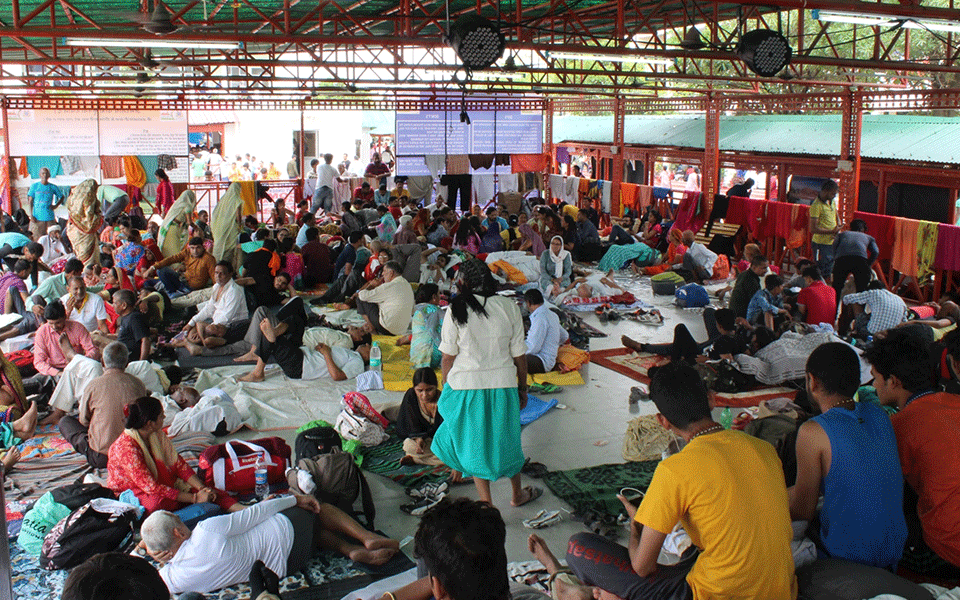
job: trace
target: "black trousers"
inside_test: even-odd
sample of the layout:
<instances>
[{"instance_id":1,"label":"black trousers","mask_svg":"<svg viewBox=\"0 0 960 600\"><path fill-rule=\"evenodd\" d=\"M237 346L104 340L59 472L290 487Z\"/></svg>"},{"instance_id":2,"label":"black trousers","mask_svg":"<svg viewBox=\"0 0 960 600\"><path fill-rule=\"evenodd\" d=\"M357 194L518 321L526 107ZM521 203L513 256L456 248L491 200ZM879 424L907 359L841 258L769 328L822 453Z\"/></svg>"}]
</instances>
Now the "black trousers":
<instances>
[{"instance_id":1,"label":"black trousers","mask_svg":"<svg viewBox=\"0 0 960 600\"><path fill-rule=\"evenodd\" d=\"M302 299L294 298L286 304L274 315L265 307L259 307L253 315L248 336L253 330L255 340L254 344L256 353L266 364L272 355L285 374L292 379L298 379L302 377L303 353L300 348L306 323L306 315ZM281 335L277 337L276 342L270 342L259 330L259 324L264 318L268 318L275 326L281 323L287 324L287 330Z\"/></svg>"},{"instance_id":2,"label":"black trousers","mask_svg":"<svg viewBox=\"0 0 960 600\"><path fill-rule=\"evenodd\" d=\"M651 353L664 356L670 356L672 361L685 360L692 364L696 362L696 356L702 353L703 349L709 346L721 336L716 323L715 309L709 306L704 309L703 318L708 337L707 341L700 343L696 342L692 335L684 324L678 324L675 329L673 342L668 344L647 344L646 348Z\"/></svg>"},{"instance_id":3,"label":"black trousers","mask_svg":"<svg viewBox=\"0 0 960 600\"><path fill-rule=\"evenodd\" d=\"M440 179L440 184L448 187L448 191L447 206L456 207L456 203L454 200L459 192L460 206L460 210L464 212L469 212L472 200L471 196L472 186L472 175L467 174L463 175L443 175Z\"/></svg>"},{"instance_id":4,"label":"black trousers","mask_svg":"<svg viewBox=\"0 0 960 600\"><path fill-rule=\"evenodd\" d=\"M70 416L64 416L59 421L58 426L60 431L63 436L77 452L85 457L89 465L95 468L102 469L107 467L108 460L108 456L94 450L89 446L88 435L88 428L82 425L76 417Z\"/></svg>"},{"instance_id":5,"label":"black trousers","mask_svg":"<svg viewBox=\"0 0 960 600\"><path fill-rule=\"evenodd\" d=\"M871 278L871 269L867 258L851 255L836 257L834 261L832 277L833 277L832 284L836 292L836 301L839 306L842 289L847 278L852 272L857 292L862 292L866 290Z\"/></svg>"}]
</instances>

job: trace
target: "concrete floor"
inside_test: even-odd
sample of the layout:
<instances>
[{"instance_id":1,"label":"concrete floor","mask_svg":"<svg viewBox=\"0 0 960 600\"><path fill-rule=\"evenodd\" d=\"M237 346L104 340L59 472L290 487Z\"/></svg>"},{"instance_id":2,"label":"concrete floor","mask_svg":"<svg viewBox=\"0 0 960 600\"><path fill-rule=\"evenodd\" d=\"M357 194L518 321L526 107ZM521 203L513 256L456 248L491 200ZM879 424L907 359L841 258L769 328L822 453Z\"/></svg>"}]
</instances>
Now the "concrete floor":
<instances>
[{"instance_id":1,"label":"concrete floor","mask_svg":"<svg viewBox=\"0 0 960 600\"><path fill-rule=\"evenodd\" d=\"M656 412L651 402L642 403L631 411L628 402L630 388L639 382L590 362L581 371L587 385L564 388L562 392L545 398L556 398L566 409L555 409L522 430L523 451L531 460L543 463L551 470L565 470L623 461L621 453L624 433L629 421L638 416ZM520 508L510 507L510 482L504 479L492 484L493 498L506 523L508 560L513 561L533 560L527 549L527 538L534 530L523 528L522 521L533 517L541 510L561 510L564 519L562 523L536 531L562 559L570 535L584 530L583 524L569 520L569 506L557 498L540 482L524 477L524 485L536 485L544 488L544 493L538 500ZM684 322L698 341L706 338L700 310L680 310L672 304L673 297L653 296L647 279L625 278L619 281L639 298L660 308L666 323L658 327L624 320L614 324L601 324L594 313L581 313L587 322L607 334L607 338L590 338L590 350L621 348L620 335L627 335L638 341L657 343L672 341L674 325ZM399 506L409 501L401 486L383 477L366 473L377 507L376 526L399 541L415 533L419 520L400 511ZM476 489L471 483L452 487L453 495L477 498ZM292 429L275 433L292 445L296 434ZM402 547L408 555L412 555L412 543ZM403 395L396 393L397 403ZM260 437L248 434L241 437Z\"/></svg>"}]
</instances>

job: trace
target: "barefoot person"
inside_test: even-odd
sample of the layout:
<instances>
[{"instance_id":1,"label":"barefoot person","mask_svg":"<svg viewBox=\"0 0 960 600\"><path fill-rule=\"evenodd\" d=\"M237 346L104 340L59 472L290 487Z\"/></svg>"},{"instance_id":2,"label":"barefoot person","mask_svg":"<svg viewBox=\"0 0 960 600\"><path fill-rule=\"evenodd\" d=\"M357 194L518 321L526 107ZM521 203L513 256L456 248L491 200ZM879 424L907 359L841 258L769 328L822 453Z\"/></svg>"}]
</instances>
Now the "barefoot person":
<instances>
[{"instance_id":1,"label":"barefoot person","mask_svg":"<svg viewBox=\"0 0 960 600\"><path fill-rule=\"evenodd\" d=\"M22 457L17 445L33 437L37 425L38 415L37 403L33 402L25 413L17 421L0 423L0 448L6 449L1 460L5 471L9 471ZM0 401L13 393L5 381L0 387Z\"/></svg>"},{"instance_id":2,"label":"barefoot person","mask_svg":"<svg viewBox=\"0 0 960 600\"><path fill-rule=\"evenodd\" d=\"M252 382L263 381L266 362L273 356L286 376L292 379L310 380L328 377L336 382L351 379L363 372L365 363L369 357L369 346L360 346L356 351L341 347L333 347L320 343L313 347L302 346L305 321L303 303L299 297L289 301L275 316L266 307L259 307L252 318L245 340L252 346L249 352L235 359L235 362L258 361L253 370L237 380Z\"/></svg>"},{"instance_id":3,"label":"barefoot person","mask_svg":"<svg viewBox=\"0 0 960 600\"><path fill-rule=\"evenodd\" d=\"M378 535L367 530L341 510L329 504L321 504L312 496L293 495L264 501L241 511L204 520L191 532L176 515L166 511L153 512L144 522L141 531L147 550L153 557L166 563L159 572L170 591L175 594L190 591L205 593L247 581L254 562L260 558L269 569L282 578L303 568L319 546L334 550L360 563L379 565L388 562L399 550L399 542Z\"/></svg>"},{"instance_id":4,"label":"barefoot person","mask_svg":"<svg viewBox=\"0 0 960 600\"><path fill-rule=\"evenodd\" d=\"M187 335L185 339L174 343L174 345L186 347L192 355L199 355L203 348L213 348L237 341L248 324L247 318L248 312L243 288L235 282L233 265L227 261L219 261L215 268L215 282L210 300L202 304L198 312L182 329Z\"/></svg>"},{"instance_id":5,"label":"barefoot person","mask_svg":"<svg viewBox=\"0 0 960 600\"><path fill-rule=\"evenodd\" d=\"M472 259L461 265L459 289L443 322L440 346L444 387L437 409L443 420L433 439L432 449L439 459L454 470L473 477L480 500L493 504L489 483L507 475L511 480L513 506L520 506L540 497L543 489L522 486L520 470L525 462L521 446L519 412L527 402L527 367L523 325L518 306L510 300L496 294L496 287L489 268L481 261Z\"/></svg>"}]
</instances>

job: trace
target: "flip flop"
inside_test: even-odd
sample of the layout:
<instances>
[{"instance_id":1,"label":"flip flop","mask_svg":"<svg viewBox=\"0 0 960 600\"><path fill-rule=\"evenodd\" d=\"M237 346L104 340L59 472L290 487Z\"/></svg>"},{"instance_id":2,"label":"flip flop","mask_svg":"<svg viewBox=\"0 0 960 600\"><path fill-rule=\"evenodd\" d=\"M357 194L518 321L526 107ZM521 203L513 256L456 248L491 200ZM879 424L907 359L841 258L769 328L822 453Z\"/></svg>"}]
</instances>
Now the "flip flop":
<instances>
[{"instance_id":1,"label":"flip flop","mask_svg":"<svg viewBox=\"0 0 960 600\"><path fill-rule=\"evenodd\" d=\"M542 478L549 470L543 463L533 462L529 459L527 459L520 472L534 478Z\"/></svg>"},{"instance_id":2,"label":"flip flop","mask_svg":"<svg viewBox=\"0 0 960 600\"><path fill-rule=\"evenodd\" d=\"M555 510L553 511L541 510L535 517L522 521L523 527L534 529L541 529L560 522L562 519L559 511Z\"/></svg>"},{"instance_id":3,"label":"flip flop","mask_svg":"<svg viewBox=\"0 0 960 600\"><path fill-rule=\"evenodd\" d=\"M512 506L516 507L520 507L525 505L535 500L540 497L543 493L543 489L538 487L532 486L525 486L521 491L527 495L525 500L518 504Z\"/></svg>"},{"instance_id":4,"label":"flip flop","mask_svg":"<svg viewBox=\"0 0 960 600\"><path fill-rule=\"evenodd\" d=\"M536 393L544 393L548 394L557 393L563 390L561 387L554 384L544 382L546 383L536 383L528 387L529 391Z\"/></svg>"}]
</instances>

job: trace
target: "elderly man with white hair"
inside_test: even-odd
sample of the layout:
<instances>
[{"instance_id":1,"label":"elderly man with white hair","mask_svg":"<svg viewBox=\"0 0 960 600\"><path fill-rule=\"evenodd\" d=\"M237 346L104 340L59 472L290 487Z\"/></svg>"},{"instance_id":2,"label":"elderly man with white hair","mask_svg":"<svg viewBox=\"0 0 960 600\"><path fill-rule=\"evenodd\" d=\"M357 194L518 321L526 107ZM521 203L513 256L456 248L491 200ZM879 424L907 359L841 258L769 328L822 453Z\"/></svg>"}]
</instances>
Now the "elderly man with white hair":
<instances>
[{"instance_id":1,"label":"elderly man with white hair","mask_svg":"<svg viewBox=\"0 0 960 600\"><path fill-rule=\"evenodd\" d=\"M146 388L141 380L125 372L130 352L122 343L114 342L105 347L102 354L104 373L87 384L80 401L78 416L63 416L59 422L59 428L63 436L77 452L85 456L89 464L95 468L106 468L108 460L107 453L111 445L124 430L124 406L147 394Z\"/></svg>"},{"instance_id":2,"label":"elderly man with white hair","mask_svg":"<svg viewBox=\"0 0 960 600\"><path fill-rule=\"evenodd\" d=\"M385 564L399 551L399 542L378 535L367 530L341 510L329 504L320 504L313 496L291 495L264 501L240 511L203 520L191 532L176 515L167 511L155 511L144 522L141 528L143 542L151 556L166 564L160 569L160 575L172 593L194 592L205 593L247 581L252 567L258 559L281 578L304 567L318 546L333 549L358 562L374 565Z\"/></svg>"},{"instance_id":3,"label":"elderly man with white hair","mask_svg":"<svg viewBox=\"0 0 960 600\"><path fill-rule=\"evenodd\" d=\"M66 414L72 411L83 395L90 382L104 374L104 369L101 362L76 353L64 367L50 400L50 406L54 411L50 422L57 422ZM139 379L147 389L147 394L161 397L171 389L171 382L164 371L149 361L140 360L127 362L128 357L123 360L126 365L125 372Z\"/></svg>"}]
</instances>

